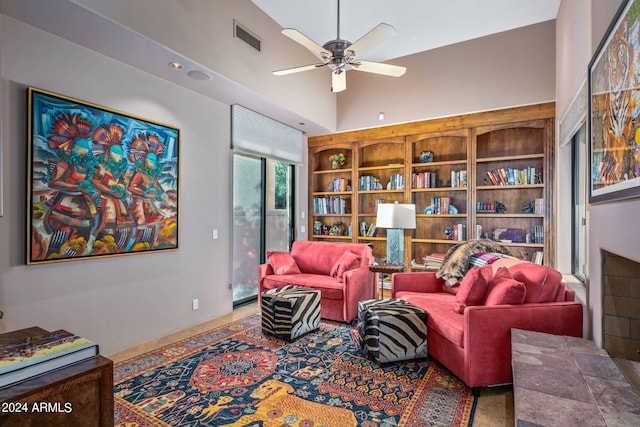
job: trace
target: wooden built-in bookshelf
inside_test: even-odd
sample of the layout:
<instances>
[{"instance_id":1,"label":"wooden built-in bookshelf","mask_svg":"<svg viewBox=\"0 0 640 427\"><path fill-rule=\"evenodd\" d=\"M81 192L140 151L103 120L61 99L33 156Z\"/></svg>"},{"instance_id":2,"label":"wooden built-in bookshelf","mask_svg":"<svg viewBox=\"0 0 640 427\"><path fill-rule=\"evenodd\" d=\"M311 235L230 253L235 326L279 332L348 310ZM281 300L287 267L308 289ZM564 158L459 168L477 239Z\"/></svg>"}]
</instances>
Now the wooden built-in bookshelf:
<instances>
[{"instance_id":1,"label":"wooden built-in bookshelf","mask_svg":"<svg viewBox=\"0 0 640 427\"><path fill-rule=\"evenodd\" d=\"M377 128L309 138L309 227L313 240L339 240L372 244L374 254L383 258L386 253L386 230L377 228L374 236L360 235L361 226L375 224L377 203L384 202L412 203L416 205L416 230L405 230L405 264L409 265L413 258L420 264L425 254L442 253L461 241L475 239L479 226L488 238L500 237L499 229L509 230L502 239L514 256L531 260L535 252L542 252L544 264L554 266L553 200L554 124L555 107L554 102L536 105ZM318 199L342 200L334 203L345 208L327 212L318 210ZM332 169L330 157L337 152L344 153L345 161L336 169ZM339 235L329 235L326 230L341 222L345 231ZM430 163L421 163L420 154L430 150L434 157ZM440 209L424 210L435 202ZM327 227L323 230L313 226L320 222ZM451 236L445 235L445 229L454 230ZM512 242L505 242L505 237L511 237ZM526 204L532 210L523 210ZM499 213L496 206L503 208Z\"/></svg>"}]
</instances>

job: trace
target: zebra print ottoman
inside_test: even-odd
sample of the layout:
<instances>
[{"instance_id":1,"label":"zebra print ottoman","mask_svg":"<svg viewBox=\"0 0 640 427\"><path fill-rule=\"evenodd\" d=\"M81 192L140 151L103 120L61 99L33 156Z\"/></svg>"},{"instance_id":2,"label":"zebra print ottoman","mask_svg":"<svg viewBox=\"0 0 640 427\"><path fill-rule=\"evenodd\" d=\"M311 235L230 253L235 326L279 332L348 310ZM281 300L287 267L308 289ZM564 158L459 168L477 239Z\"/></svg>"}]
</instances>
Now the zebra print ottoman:
<instances>
[{"instance_id":1,"label":"zebra print ottoman","mask_svg":"<svg viewBox=\"0 0 640 427\"><path fill-rule=\"evenodd\" d=\"M265 291L262 295L262 329L265 334L269 334L285 340L291 341L308 332L318 329L320 325L320 291L292 285Z\"/></svg>"},{"instance_id":2,"label":"zebra print ottoman","mask_svg":"<svg viewBox=\"0 0 640 427\"><path fill-rule=\"evenodd\" d=\"M359 301L357 332L357 338L360 342L361 350L370 358L380 363L392 362L427 357L427 312L403 300L397 299L379 299Z\"/></svg>"}]
</instances>

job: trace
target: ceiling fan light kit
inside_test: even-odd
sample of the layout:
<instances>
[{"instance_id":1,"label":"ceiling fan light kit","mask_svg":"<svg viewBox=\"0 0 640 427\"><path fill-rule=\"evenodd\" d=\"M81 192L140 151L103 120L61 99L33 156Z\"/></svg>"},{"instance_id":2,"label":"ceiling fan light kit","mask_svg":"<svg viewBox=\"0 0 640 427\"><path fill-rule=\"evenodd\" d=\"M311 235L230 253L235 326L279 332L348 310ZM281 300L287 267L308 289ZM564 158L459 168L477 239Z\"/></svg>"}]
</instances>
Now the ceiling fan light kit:
<instances>
[{"instance_id":1,"label":"ceiling fan light kit","mask_svg":"<svg viewBox=\"0 0 640 427\"><path fill-rule=\"evenodd\" d=\"M356 56L393 36L396 32L391 25L383 23L378 25L354 43L340 38L340 0L338 2L337 37L321 46L297 30L290 28L283 29L281 33L309 50L322 62L314 64L279 70L273 72L274 75L281 76L328 66L332 71L331 92L345 91L346 87L346 71L351 70L361 71L388 76L401 77L406 71L405 67L368 61L358 60Z\"/></svg>"}]
</instances>

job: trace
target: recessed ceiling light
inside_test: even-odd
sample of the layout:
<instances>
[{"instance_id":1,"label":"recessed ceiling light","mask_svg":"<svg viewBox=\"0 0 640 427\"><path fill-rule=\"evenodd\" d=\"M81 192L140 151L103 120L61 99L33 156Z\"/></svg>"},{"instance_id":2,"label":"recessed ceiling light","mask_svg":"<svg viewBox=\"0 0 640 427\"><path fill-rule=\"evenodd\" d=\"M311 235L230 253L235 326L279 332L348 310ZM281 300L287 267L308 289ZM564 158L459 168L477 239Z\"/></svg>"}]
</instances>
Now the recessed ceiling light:
<instances>
[{"instance_id":1,"label":"recessed ceiling light","mask_svg":"<svg viewBox=\"0 0 640 427\"><path fill-rule=\"evenodd\" d=\"M203 81L212 79L210 75L200 70L192 70L187 73L187 75L193 79Z\"/></svg>"},{"instance_id":2,"label":"recessed ceiling light","mask_svg":"<svg viewBox=\"0 0 640 427\"><path fill-rule=\"evenodd\" d=\"M177 62L171 62L170 61L169 66L175 69L179 69L183 68L182 64L181 64Z\"/></svg>"}]
</instances>

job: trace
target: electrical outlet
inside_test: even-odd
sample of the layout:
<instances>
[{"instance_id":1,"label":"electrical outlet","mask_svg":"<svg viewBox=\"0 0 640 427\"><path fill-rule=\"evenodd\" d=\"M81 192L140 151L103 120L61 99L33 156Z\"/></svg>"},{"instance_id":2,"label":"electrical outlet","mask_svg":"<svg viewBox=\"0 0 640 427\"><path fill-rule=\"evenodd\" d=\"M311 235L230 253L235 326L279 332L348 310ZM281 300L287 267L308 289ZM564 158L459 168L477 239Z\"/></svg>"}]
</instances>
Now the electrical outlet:
<instances>
[{"instance_id":1,"label":"electrical outlet","mask_svg":"<svg viewBox=\"0 0 640 427\"><path fill-rule=\"evenodd\" d=\"M199 298L198 300L197 298L192 300L192 310L194 311L199 309Z\"/></svg>"}]
</instances>

